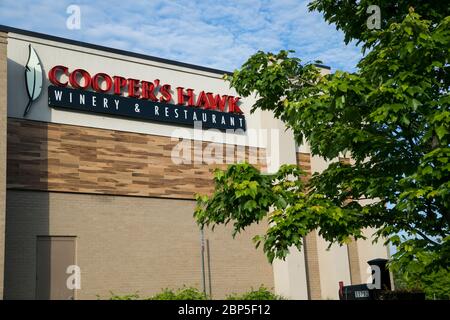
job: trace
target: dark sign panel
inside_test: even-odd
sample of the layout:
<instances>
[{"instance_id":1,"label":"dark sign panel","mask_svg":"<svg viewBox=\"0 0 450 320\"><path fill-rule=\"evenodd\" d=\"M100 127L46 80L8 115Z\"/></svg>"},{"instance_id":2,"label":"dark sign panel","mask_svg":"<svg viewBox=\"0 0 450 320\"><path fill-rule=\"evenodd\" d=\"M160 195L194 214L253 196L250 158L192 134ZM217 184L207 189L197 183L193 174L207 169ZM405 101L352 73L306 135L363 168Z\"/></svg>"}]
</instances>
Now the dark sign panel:
<instances>
[{"instance_id":1,"label":"dark sign panel","mask_svg":"<svg viewBox=\"0 0 450 320\"><path fill-rule=\"evenodd\" d=\"M49 107L69 109L85 112L97 113L145 120L158 121L188 125L193 127L195 122L201 122L203 128L214 128L222 130L233 129L246 130L246 125L245 118L242 114L228 113L188 106L184 106L120 96L90 91L72 89L54 86L48 86Z\"/></svg>"}]
</instances>

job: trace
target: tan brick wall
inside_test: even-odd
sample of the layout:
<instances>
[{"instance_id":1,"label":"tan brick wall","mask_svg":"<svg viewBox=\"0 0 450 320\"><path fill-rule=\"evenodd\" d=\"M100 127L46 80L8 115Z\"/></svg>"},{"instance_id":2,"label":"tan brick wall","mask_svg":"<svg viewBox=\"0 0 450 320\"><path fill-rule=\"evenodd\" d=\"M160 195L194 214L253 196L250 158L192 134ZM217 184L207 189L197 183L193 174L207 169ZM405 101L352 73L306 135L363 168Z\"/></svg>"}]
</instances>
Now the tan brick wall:
<instances>
[{"instance_id":1,"label":"tan brick wall","mask_svg":"<svg viewBox=\"0 0 450 320\"><path fill-rule=\"evenodd\" d=\"M353 239L348 245L347 243L347 249L349 262L350 274L351 284L362 284L361 277L360 264L360 260L358 252L358 246L357 241Z\"/></svg>"},{"instance_id":2,"label":"tan brick wall","mask_svg":"<svg viewBox=\"0 0 450 320\"><path fill-rule=\"evenodd\" d=\"M123 196L94 195L70 193L8 190L7 205L7 259L5 277L6 288L5 299L33 299L35 294L36 242L36 235L68 235L77 237L77 264L82 268L81 288L76 298L83 299L96 299L98 295L104 298L109 297L111 291L118 294L129 294L137 291L143 296L148 296L166 287L179 287L183 284L202 288L201 275L200 236L199 230L192 217L195 201ZM254 235L263 233L266 227L263 223L250 228L232 240L230 228L217 228L214 233L206 232L206 238L210 239L212 291L214 298L222 298L230 292L242 292L263 284L270 288L274 286L272 269L261 249L256 250L251 240Z\"/></svg>"},{"instance_id":3,"label":"tan brick wall","mask_svg":"<svg viewBox=\"0 0 450 320\"><path fill-rule=\"evenodd\" d=\"M8 120L8 189L44 190L119 195L152 196L174 198L193 199L195 193L209 193L213 190L212 169L216 167L226 168L227 164L206 164L214 155L209 156L207 152L203 163L177 164L172 160L172 151L178 143L169 137L158 136L68 125L13 119ZM243 153L240 146L216 144L224 149L231 149L230 154L236 154L235 159L248 160L254 158L258 165L264 171L266 167L265 150L260 148L246 147ZM194 160L194 154L201 154L200 146L204 151L207 143L191 143L191 159Z\"/></svg>"},{"instance_id":4,"label":"tan brick wall","mask_svg":"<svg viewBox=\"0 0 450 320\"><path fill-rule=\"evenodd\" d=\"M7 147L6 143L7 131L7 68L7 34L3 32L0 32L0 300L3 296L4 252L4 247L5 243L4 239L5 233L5 208L6 186L6 153Z\"/></svg>"},{"instance_id":5,"label":"tan brick wall","mask_svg":"<svg viewBox=\"0 0 450 320\"><path fill-rule=\"evenodd\" d=\"M308 295L310 300L319 300L322 298L321 287L320 271L319 266L319 258L317 240L317 231L311 231L304 239L304 246L306 265L306 272L308 284Z\"/></svg>"},{"instance_id":6,"label":"tan brick wall","mask_svg":"<svg viewBox=\"0 0 450 320\"><path fill-rule=\"evenodd\" d=\"M347 246L348 257L350 273L351 284L361 284L360 260L358 252L358 246L357 241L353 239ZM339 158L339 162L343 163L344 164L351 164L350 158L340 157Z\"/></svg>"},{"instance_id":7,"label":"tan brick wall","mask_svg":"<svg viewBox=\"0 0 450 320\"><path fill-rule=\"evenodd\" d=\"M312 231L303 239L304 243L303 250L304 248L305 258L306 272L308 287L308 297L313 300L317 300L322 298L321 291L320 272L319 265L319 260L317 240L317 231ZM297 163L299 167L305 171L306 175L302 178L305 183L311 178L311 155L308 153L297 153Z\"/></svg>"}]
</instances>

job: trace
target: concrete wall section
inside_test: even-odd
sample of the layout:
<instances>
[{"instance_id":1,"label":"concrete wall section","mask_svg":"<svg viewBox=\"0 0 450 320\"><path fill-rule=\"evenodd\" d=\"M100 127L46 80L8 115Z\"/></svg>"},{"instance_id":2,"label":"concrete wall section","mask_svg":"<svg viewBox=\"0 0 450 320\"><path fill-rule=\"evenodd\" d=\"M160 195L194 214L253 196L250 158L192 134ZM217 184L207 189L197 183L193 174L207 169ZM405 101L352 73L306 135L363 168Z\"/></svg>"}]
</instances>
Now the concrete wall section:
<instances>
[{"instance_id":1,"label":"concrete wall section","mask_svg":"<svg viewBox=\"0 0 450 320\"><path fill-rule=\"evenodd\" d=\"M292 246L290 253L284 261L280 260L275 260L273 266L275 279L274 280L276 293L291 299L300 299L304 300L308 299L308 288L306 272L306 267L304 251L300 251L296 248ZM274 118L272 113L267 112L263 112L262 117L262 127L270 132L268 137L266 153L267 157L267 168L268 172L276 172L281 164L297 164L297 154L292 131L288 130L280 120Z\"/></svg>"},{"instance_id":2,"label":"concrete wall section","mask_svg":"<svg viewBox=\"0 0 450 320\"><path fill-rule=\"evenodd\" d=\"M325 241L322 237L317 236L318 248L319 264L321 283L322 299L338 299L338 287L339 281L343 281L345 285L351 285L350 273L350 269L347 248L346 246L333 245L328 249L329 243ZM312 172L323 172L328 166L331 163L339 160L327 161L320 157L314 156L311 161L311 166Z\"/></svg>"}]
</instances>

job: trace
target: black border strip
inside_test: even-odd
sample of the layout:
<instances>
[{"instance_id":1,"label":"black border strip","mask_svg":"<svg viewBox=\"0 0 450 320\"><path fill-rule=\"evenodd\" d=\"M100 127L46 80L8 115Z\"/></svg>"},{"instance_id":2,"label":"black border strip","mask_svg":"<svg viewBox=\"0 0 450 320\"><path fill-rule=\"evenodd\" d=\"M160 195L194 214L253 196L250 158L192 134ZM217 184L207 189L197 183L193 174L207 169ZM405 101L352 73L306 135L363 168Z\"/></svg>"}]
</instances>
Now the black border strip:
<instances>
[{"instance_id":1,"label":"black border strip","mask_svg":"<svg viewBox=\"0 0 450 320\"><path fill-rule=\"evenodd\" d=\"M0 31L6 32L10 32L43 39L59 42L107 52L153 61L167 64L175 66L188 68L222 75L225 74L232 75L232 72L208 67L201 66L197 65L163 58L142 54L114 48L107 47L90 43L55 36L32 31L25 30L0 24ZM316 64L317 67L324 68L329 70L332 69L328 66L320 64Z\"/></svg>"}]
</instances>

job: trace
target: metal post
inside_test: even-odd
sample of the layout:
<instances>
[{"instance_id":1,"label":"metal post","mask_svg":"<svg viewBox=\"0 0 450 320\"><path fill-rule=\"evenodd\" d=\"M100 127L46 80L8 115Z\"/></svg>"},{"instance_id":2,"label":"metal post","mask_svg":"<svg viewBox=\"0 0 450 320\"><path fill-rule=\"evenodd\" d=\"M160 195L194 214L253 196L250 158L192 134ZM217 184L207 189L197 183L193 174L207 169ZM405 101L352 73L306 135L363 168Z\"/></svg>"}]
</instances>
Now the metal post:
<instances>
[{"instance_id":1,"label":"metal post","mask_svg":"<svg viewBox=\"0 0 450 320\"><path fill-rule=\"evenodd\" d=\"M202 227L200 230L201 249L201 262L202 276L203 292L206 296L206 282L205 267L204 250L205 245L204 242L204 231Z\"/></svg>"},{"instance_id":2,"label":"metal post","mask_svg":"<svg viewBox=\"0 0 450 320\"><path fill-rule=\"evenodd\" d=\"M209 296L211 300L212 298L212 291L211 276L211 272L210 255L210 250L209 239L206 239L206 243L207 257L208 275L209 287Z\"/></svg>"}]
</instances>

